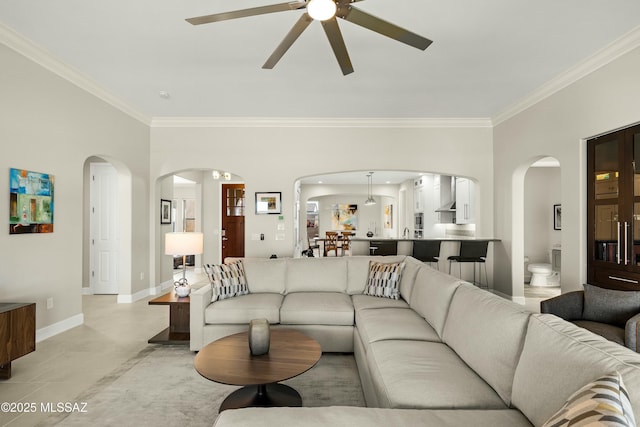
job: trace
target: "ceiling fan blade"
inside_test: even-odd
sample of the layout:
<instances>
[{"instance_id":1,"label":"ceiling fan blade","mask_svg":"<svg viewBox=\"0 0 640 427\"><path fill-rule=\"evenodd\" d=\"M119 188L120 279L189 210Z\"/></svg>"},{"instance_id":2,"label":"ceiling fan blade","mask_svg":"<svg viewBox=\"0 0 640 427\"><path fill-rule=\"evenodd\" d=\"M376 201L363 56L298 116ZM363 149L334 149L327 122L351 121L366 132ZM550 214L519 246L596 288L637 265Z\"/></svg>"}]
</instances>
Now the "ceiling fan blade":
<instances>
[{"instance_id":1,"label":"ceiling fan blade","mask_svg":"<svg viewBox=\"0 0 640 427\"><path fill-rule=\"evenodd\" d=\"M288 50L301 34L309 25L314 20L305 12L300 18L271 55L262 67L264 69L272 69Z\"/></svg>"},{"instance_id":2,"label":"ceiling fan blade","mask_svg":"<svg viewBox=\"0 0 640 427\"><path fill-rule=\"evenodd\" d=\"M331 46L338 62L342 70L343 75L351 74L354 70L349 56L340 30L336 18L334 17L330 19L322 22L323 28L329 40Z\"/></svg>"},{"instance_id":3,"label":"ceiling fan blade","mask_svg":"<svg viewBox=\"0 0 640 427\"><path fill-rule=\"evenodd\" d=\"M424 51L433 41L409 31L389 22L383 20L351 6L348 1L339 2L336 16L358 25L406 44Z\"/></svg>"},{"instance_id":4,"label":"ceiling fan blade","mask_svg":"<svg viewBox=\"0 0 640 427\"><path fill-rule=\"evenodd\" d=\"M306 7L306 2L302 1L292 1L290 2L270 5L233 11L197 17L187 19L185 20L193 25L198 25L222 21L257 15L266 14L277 12L300 9Z\"/></svg>"}]
</instances>

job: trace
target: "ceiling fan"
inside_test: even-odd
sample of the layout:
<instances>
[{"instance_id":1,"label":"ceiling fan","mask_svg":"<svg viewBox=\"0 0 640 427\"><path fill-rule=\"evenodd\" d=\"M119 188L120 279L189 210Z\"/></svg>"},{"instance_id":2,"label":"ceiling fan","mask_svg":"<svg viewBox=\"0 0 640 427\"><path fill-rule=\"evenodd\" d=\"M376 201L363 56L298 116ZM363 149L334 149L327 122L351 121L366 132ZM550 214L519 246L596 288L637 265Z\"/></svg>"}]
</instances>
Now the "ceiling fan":
<instances>
[{"instance_id":1,"label":"ceiling fan","mask_svg":"<svg viewBox=\"0 0 640 427\"><path fill-rule=\"evenodd\" d=\"M343 19L421 50L425 50L432 42L428 39L353 7L351 4L362 0L300 0L203 16L186 19L191 25L198 25L264 14L293 10L307 9L261 68L272 69L314 19L321 21L324 30L344 76L354 71L336 18Z\"/></svg>"}]
</instances>

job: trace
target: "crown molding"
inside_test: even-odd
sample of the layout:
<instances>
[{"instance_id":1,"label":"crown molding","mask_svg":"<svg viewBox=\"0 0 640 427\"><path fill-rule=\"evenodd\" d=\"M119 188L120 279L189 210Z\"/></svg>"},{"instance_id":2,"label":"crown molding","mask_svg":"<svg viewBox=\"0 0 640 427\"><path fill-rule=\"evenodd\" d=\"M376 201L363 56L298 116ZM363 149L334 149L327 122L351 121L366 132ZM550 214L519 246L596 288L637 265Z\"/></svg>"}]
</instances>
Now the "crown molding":
<instances>
[{"instance_id":1,"label":"crown molding","mask_svg":"<svg viewBox=\"0 0 640 427\"><path fill-rule=\"evenodd\" d=\"M539 87L524 98L502 111L493 118L493 125L495 126L511 118L574 83L634 49L640 47L640 25L600 50L585 60L575 65Z\"/></svg>"},{"instance_id":2,"label":"crown molding","mask_svg":"<svg viewBox=\"0 0 640 427\"><path fill-rule=\"evenodd\" d=\"M280 127L353 128L492 128L492 123L489 118L256 118L243 118L239 117L233 118L199 117L154 117L151 122L151 128L187 127L195 128L242 127Z\"/></svg>"},{"instance_id":3,"label":"crown molding","mask_svg":"<svg viewBox=\"0 0 640 427\"><path fill-rule=\"evenodd\" d=\"M73 84L144 124L150 125L151 119L119 98L115 96L84 75L83 73L67 64L55 58L47 51L11 28L0 22L0 42L18 53Z\"/></svg>"}]
</instances>

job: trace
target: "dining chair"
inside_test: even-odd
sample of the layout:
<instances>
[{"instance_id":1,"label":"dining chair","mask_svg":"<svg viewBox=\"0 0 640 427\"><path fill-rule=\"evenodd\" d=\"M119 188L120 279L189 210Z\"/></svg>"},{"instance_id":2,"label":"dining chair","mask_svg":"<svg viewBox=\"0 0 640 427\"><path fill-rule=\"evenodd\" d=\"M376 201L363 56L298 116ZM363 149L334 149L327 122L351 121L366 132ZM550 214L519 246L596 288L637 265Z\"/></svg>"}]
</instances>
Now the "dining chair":
<instances>
[{"instance_id":1,"label":"dining chair","mask_svg":"<svg viewBox=\"0 0 640 427\"><path fill-rule=\"evenodd\" d=\"M351 235L352 237L355 233L351 231L342 231L341 234L341 251L344 256L346 250L350 250L350 243Z\"/></svg>"},{"instance_id":2,"label":"dining chair","mask_svg":"<svg viewBox=\"0 0 640 427\"><path fill-rule=\"evenodd\" d=\"M324 246L324 255L327 256L329 252L333 250L336 256L338 256L338 233L333 231L326 231L326 238Z\"/></svg>"},{"instance_id":3,"label":"dining chair","mask_svg":"<svg viewBox=\"0 0 640 427\"><path fill-rule=\"evenodd\" d=\"M308 251L309 257L313 257L316 249L318 250L318 257L320 257L320 246L317 240L314 240L308 236L307 238L308 242Z\"/></svg>"}]
</instances>

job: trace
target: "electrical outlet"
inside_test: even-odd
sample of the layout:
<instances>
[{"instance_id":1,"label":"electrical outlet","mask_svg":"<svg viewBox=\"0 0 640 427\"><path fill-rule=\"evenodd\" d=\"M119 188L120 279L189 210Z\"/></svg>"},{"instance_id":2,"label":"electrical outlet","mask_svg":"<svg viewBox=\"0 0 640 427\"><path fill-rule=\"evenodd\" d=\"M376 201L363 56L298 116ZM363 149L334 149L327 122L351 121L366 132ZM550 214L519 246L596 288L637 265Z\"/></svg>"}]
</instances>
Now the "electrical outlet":
<instances>
[{"instance_id":1,"label":"electrical outlet","mask_svg":"<svg viewBox=\"0 0 640 427\"><path fill-rule=\"evenodd\" d=\"M54 306L53 298L51 296L49 299L48 297L46 302L47 306L48 311L49 310L53 308Z\"/></svg>"},{"instance_id":2,"label":"electrical outlet","mask_svg":"<svg viewBox=\"0 0 640 427\"><path fill-rule=\"evenodd\" d=\"M144 272L140 272L140 280L144 280Z\"/></svg>"}]
</instances>

